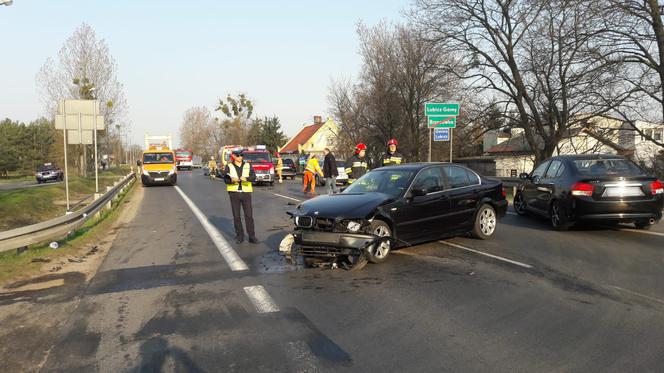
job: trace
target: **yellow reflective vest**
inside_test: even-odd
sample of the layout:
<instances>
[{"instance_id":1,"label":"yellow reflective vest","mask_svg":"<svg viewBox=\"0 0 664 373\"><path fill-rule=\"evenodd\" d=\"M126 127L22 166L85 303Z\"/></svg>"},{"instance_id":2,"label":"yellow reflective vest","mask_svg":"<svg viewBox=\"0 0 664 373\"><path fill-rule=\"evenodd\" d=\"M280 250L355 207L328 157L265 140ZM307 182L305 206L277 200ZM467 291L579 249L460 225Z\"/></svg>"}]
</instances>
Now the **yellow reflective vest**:
<instances>
[{"instance_id":1,"label":"yellow reflective vest","mask_svg":"<svg viewBox=\"0 0 664 373\"><path fill-rule=\"evenodd\" d=\"M316 174L322 174L322 171L316 158L312 158L308 160L307 165L305 171L307 171Z\"/></svg>"},{"instance_id":2,"label":"yellow reflective vest","mask_svg":"<svg viewBox=\"0 0 664 373\"><path fill-rule=\"evenodd\" d=\"M252 183L249 181L242 181L237 183L227 184L227 192L252 192L253 190ZM229 163L228 167L229 171L229 174L232 179L241 179L237 174L236 168L233 163ZM245 162L242 168L242 173L241 177L248 179L250 176L250 164ZM242 187L240 191L239 187L240 183Z\"/></svg>"}]
</instances>

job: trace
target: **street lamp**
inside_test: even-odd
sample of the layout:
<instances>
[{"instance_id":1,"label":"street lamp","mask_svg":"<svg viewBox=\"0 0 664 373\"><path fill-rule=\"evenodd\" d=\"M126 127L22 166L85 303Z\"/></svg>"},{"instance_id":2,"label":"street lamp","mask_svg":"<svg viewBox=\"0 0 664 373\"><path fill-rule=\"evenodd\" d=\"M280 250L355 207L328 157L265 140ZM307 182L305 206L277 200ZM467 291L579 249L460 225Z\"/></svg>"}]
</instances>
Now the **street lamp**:
<instances>
[{"instance_id":1,"label":"street lamp","mask_svg":"<svg viewBox=\"0 0 664 373\"><path fill-rule=\"evenodd\" d=\"M13 0L0 0L0 5L2 5L9 6L13 4Z\"/></svg>"}]
</instances>

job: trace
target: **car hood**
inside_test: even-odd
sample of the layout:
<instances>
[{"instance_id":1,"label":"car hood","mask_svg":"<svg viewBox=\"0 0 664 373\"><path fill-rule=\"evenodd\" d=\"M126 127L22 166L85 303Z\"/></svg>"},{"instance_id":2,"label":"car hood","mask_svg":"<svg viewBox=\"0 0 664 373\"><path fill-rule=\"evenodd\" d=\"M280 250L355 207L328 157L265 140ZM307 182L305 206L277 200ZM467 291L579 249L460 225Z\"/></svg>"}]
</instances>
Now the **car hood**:
<instances>
[{"instance_id":1,"label":"car hood","mask_svg":"<svg viewBox=\"0 0 664 373\"><path fill-rule=\"evenodd\" d=\"M342 193L339 194L320 196L302 203L298 207L295 212L296 215L302 215L317 216L329 218L367 218L377 207L394 200L394 197L380 193Z\"/></svg>"}]
</instances>

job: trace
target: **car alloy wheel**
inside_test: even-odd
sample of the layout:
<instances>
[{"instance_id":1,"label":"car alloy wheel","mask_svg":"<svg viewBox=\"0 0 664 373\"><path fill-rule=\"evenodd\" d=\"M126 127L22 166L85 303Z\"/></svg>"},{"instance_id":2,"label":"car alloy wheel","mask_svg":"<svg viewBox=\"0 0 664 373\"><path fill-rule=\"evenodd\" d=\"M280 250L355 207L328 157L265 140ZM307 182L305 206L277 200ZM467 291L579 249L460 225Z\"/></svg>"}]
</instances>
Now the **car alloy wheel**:
<instances>
[{"instance_id":1,"label":"car alloy wheel","mask_svg":"<svg viewBox=\"0 0 664 373\"><path fill-rule=\"evenodd\" d=\"M517 193L514 198L513 205L513 206L515 210L518 215L525 215L526 213L526 209L525 202L523 198L523 194L521 193Z\"/></svg>"},{"instance_id":2,"label":"car alloy wheel","mask_svg":"<svg viewBox=\"0 0 664 373\"><path fill-rule=\"evenodd\" d=\"M472 236L476 238L483 239L487 239L493 235L495 231L497 223L497 219L495 211L493 207L487 204L481 206L476 216L474 226L471 232Z\"/></svg>"},{"instance_id":3,"label":"car alloy wheel","mask_svg":"<svg viewBox=\"0 0 664 373\"><path fill-rule=\"evenodd\" d=\"M554 201L551 206L550 213L550 217L552 226L555 230L559 231L563 231L568 229L567 218L564 211L558 202L559 201Z\"/></svg>"},{"instance_id":4,"label":"car alloy wheel","mask_svg":"<svg viewBox=\"0 0 664 373\"><path fill-rule=\"evenodd\" d=\"M380 242L372 245L367 250L367 258L370 262L375 263L379 263L385 261L389 254L391 250L391 240L384 240ZM379 220L375 220L372 224L371 231L375 236L382 237L391 237L391 231L388 225L384 222Z\"/></svg>"}]
</instances>

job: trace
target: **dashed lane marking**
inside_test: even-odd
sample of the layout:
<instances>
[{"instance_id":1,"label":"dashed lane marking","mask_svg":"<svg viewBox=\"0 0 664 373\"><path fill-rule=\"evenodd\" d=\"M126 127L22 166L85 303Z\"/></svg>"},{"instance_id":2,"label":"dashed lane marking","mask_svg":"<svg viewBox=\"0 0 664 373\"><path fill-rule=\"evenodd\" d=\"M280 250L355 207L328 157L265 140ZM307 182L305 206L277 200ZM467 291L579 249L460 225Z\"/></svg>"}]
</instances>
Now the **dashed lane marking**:
<instances>
[{"instance_id":1,"label":"dashed lane marking","mask_svg":"<svg viewBox=\"0 0 664 373\"><path fill-rule=\"evenodd\" d=\"M512 264L518 266L528 269L534 268L531 265L492 254L473 249L457 244L450 242L441 240L440 243L447 245L467 251L494 259Z\"/></svg>"},{"instance_id":2,"label":"dashed lane marking","mask_svg":"<svg viewBox=\"0 0 664 373\"><path fill-rule=\"evenodd\" d=\"M292 197L290 197L276 193L272 193L276 196L291 200L298 202L302 202L302 201Z\"/></svg>"},{"instance_id":3,"label":"dashed lane marking","mask_svg":"<svg viewBox=\"0 0 664 373\"><path fill-rule=\"evenodd\" d=\"M256 286L252 286L244 287L244 291L252 302L259 313L265 313L278 312L279 308L264 288L263 286L258 285Z\"/></svg>"},{"instance_id":4,"label":"dashed lane marking","mask_svg":"<svg viewBox=\"0 0 664 373\"><path fill-rule=\"evenodd\" d=\"M518 214L514 212L508 211L507 214L510 215L518 216Z\"/></svg>"},{"instance_id":5,"label":"dashed lane marking","mask_svg":"<svg viewBox=\"0 0 664 373\"><path fill-rule=\"evenodd\" d=\"M220 253L231 269L233 271L241 271L248 270L248 266L239 256L219 231L209 222L207 218L178 186L175 186L175 190L178 192L197 218L210 237Z\"/></svg>"}]
</instances>

